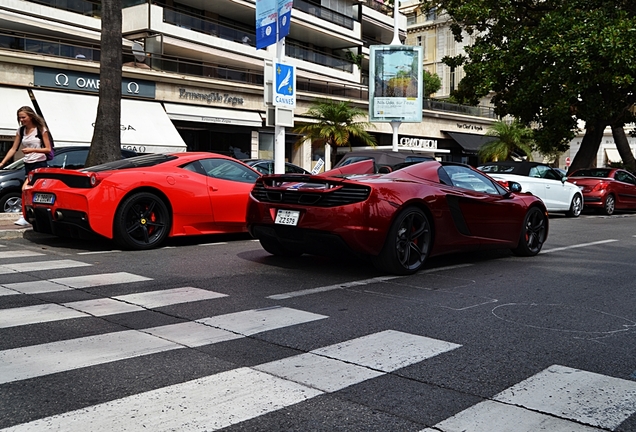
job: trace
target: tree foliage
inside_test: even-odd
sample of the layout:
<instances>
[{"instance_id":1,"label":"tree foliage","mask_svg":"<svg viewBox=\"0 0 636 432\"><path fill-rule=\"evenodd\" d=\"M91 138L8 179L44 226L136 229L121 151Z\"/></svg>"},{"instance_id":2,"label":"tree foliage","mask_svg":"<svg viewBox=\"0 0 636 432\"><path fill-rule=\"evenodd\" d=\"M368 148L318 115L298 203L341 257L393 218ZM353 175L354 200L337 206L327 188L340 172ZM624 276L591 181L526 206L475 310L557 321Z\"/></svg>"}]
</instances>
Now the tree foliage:
<instances>
[{"instance_id":1,"label":"tree foliage","mask_svg":"<svg viewBox=\"0 0 636 432\"><path fill-rule=\"evenodd\" d=\"M121 90L122 74L122 4L121 0L102 1L102 15L99 100L93 137L85 166L91 166L121 159L121 100L122 94Z\"/></svg>"},{"instance_id":2,"label":"tree foliage","mask_svg":"<svg viewBox=\"0 0 636 432\"><path fill-rule=\"evenodd\" d=\"M441 89L442 83L441 78L437 74L424 70L422 78L423 79L424 93L424 97L430 97L430 95L435 93Z\"/></svg>"},{"instance_id":3,"label":"tree foliage","mask_svg":"<svg viewBox=\"0 0 636 432\"><path fill-rule=\"evenodd\" d=\"M499 121L492 124L486 134L497 138L495 140L487 143L481 147L478 153L480 159L484 162L510 160L512 156L521 157L525 157L532 161L533 131L517 121L509 122Z\"/></svg>"},{"instance_id":4,"label":"tree foliage","mask_svg":"<svg viewBox=\"0 0 636 432\"><path fill-rule=\"evenodd\" d=\"M465 48L464 70L465 76L454 95L459 101L476 104L480 98L492 91L495 95L492 100L499 115L511 115L525 124L537 126L536 140L538 149L545 154L565 151L581 123L585 125L586 132L581 148L572 164L572 168L586 166L593 162L606 126L621 126L635 120L629 109L636 100L636 23L636 3L632 0L542 0L421 0L425 9L435 7L448 12L453 22L452 26L455 37L460 40L462 28L474 38L474 44Z\"/></svg>"},{"instance_id":5,"label":"tree foliage","mask_svg":"<svg viewBox=\"0 0 636 432\"><path fill-rule=\"evenodd\" d=\"M356 139L361 145L375 146L375 138L365 130L374 127L373 123L355 121L360 117L366 117L367 111L353 106L347 101L317 99L310 107L305 115L317 121L315 122L301 123L291 131L301 135L300 142L308 139L321 145L329 144L334 152L338 146L348 146L351 150L351 139Z\"/></svg>"}]
</instances>

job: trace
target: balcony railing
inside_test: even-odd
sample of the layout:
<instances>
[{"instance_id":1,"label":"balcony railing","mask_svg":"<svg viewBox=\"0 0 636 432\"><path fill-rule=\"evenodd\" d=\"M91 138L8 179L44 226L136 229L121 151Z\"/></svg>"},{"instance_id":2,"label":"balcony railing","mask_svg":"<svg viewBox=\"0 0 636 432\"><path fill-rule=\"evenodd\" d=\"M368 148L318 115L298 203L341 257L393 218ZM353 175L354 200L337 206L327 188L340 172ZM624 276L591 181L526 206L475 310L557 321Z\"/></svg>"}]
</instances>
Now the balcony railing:
<instances>
[{"instance_id":1,"label":"balcony railing","mask_svg":"<svg viewBox=\"0 0 636 432\"><path fill-rule=\"evenodd\" d=\"M285 47L285 52L286 56L313 63L351 73L353 72L353 67L354 63L350 60L336 57L297 45L292 42L288 42Z\"/></svg>"},{"instance_id":2,"label":"balcony railing","mask_svg":"<svg viewBox=\"0 0 636 432\"><path fill-rule=\"evenodd\" d=\"M332 10L313 3L310 3L303 0L294 0L293 8L297 9L321 19L351 30L354 28L354 22L353 18Z\"/></svg>"},{"instance_id":3,"label":"balcony railing","mask_svg":"<svg viewBox=\"0 0 636 432\"><path fill-rule=\"evenodd\" d=\"M451 112L480 117L496 119L498 118L493 108L485 106L470 106L458 104L436 99L424 99L423 104L423 109L426 109L436 111L442 111Z\"/></svg>"},{"instance_id":4,"label":"balcony railing","mask_svg":"<svg viewBox=\"0 0 636 432\"><path fill-rule=\"evenodd\" d=\"M150 54L146 59L147 65L153 70L171 72L196 77L204 77L259 86L263 86L264 82L263 70L237 69L222 67L197 60ZM93 45L80 45L61 39L44 39L30 35L18 35L7 33L0 33L0 53L4 50L22 52L47 56L74 59L80 58L89 61L100 61L100 49ZM314 94L318 97L334 96L359 101L368 101L368 86L364 85L334 83L327 80L312 79L297 77L296 82L297 91ZM467 106L434 99L424 99L423 108L428 110L452 112L479 117L497 118L492 108L483 106ZM134 62L134 57L131 48L124 48L123 63Z\"/></svg>"},{"instance_id":5,"label":"balcony railing","mask_svg":"<svg viewBox=\"0 0 636 432\"><path fill-rule=\"evenodd\" d=\"M25 35L17 35L9 33L0 33L0 50L5 49L15 51L20 51L30 53L35 53L59 57L79 59L93 61L100 61L100 51L99 47L90 45L79 45L73 42L60 39L50 40L52 39L41 39L36 37Z\"/></svg>"},{"instance_id":6,"label":"balcony railing","mask_svg":"<svg viewBox=\"0 0 636 432\"><path fill-rule=\"evenodd\" d=\"M78 13L83 15L92 16L101 16L101 1L79 0L70 1L66 0L27 0L27 1L48 6L55 8Z\"/></svg>"}]
</instances>

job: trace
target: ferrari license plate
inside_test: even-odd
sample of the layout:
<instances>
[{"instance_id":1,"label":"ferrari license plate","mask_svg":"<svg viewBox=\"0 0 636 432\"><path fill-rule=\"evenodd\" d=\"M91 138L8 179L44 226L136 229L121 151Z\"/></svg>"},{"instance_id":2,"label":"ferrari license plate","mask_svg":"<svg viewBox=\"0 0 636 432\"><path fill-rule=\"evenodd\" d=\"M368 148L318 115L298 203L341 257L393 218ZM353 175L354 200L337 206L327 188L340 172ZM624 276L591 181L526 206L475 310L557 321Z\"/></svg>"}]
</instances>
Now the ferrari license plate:
<instances>
[{"instance_id":1,"label":"ferrari license plate","mask_svg":"<svg viewBox=\"0 0 636 432\"><path fill-rule=\"evenodd\" d=\"M35 193L33 197L33 203L36 204L53 204L55 200L55 196L53 194L39 193Z\"/></svg>"},{"instance_id":2,"label":"ferrari license plate","mask_svg":"<svg viewBox=\"0 0 636 432\"><path fill-rule=\"evenodd\" d=\"M275 220L275 224L289 225L296 226L298 222L300 213L299 211L286 210L278 209Z\"/></svg>"}]
</instances>

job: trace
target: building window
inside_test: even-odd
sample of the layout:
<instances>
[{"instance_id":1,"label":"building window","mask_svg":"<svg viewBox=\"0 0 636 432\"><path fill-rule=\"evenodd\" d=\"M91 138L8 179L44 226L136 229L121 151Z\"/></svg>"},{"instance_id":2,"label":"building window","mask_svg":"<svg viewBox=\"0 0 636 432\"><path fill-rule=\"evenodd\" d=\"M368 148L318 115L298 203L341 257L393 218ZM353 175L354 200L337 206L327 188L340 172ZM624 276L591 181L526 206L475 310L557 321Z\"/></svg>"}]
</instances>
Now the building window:
<instances>
[{"instance_id":1,"label":"building window","mask_svg":"<svg viewBox=\"0 0 636 432\"><path fill-rule=\"evenodd\" d=\"M428 13L426 19L428 21L432 21L436 20L437 16L436 8L432 8Z\"/></svg>"},{"instance_id":2,"label":"building window","mask_svg":"<svg viewBox=\"0 0 636 432\"><path fill-rule=\"evenodd\" d=\"M415 25L417 22L417 17L415 13L412 13L407 15L407 25Z\"/></svg>"},{"instance_id":3,"label":"building window","mask_svg":"<svg viewBox=\"0 0 636 432\"><path fill-rule=\"evenodd\" d=\"M416 41L416 45L418 46L422 46L422 36L417 36Z\"/></svg>"}]
</instances>

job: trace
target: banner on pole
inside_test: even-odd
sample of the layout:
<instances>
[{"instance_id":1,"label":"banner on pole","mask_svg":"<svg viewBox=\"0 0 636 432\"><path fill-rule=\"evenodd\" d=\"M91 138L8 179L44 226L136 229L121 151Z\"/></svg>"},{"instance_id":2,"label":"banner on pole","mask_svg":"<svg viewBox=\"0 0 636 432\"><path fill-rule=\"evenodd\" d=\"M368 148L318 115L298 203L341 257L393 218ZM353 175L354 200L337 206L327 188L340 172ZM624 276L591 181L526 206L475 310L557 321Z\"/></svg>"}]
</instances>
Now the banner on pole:
<instances>
[{"instance_id":1,"label":"banner on pole","mask_svg":"<svg viewBox=\"0 0 636 432\"><path fill-rule=\"evenodd\" d=\"M288 35L290 31L291 17L293 5L293 0L256 0L256 49L262 49L274 44Z\"/></svg>"},{"instance_id":2,"label":"banner on pole","mask_svg":"<svg viewBox=\"0 0 636 432\"><path fill-rule=\"evenodd\" d=\"M277 6L277 0L256 0L256 49L263 49L277 42L277 23L278 19Z\"/></svg>"},{"instance_id":3,"label":"banner on pole","mask_svg":"<svg viewBox=\"0 0 636 432\"><path fill-rule=\"evenodd\" d=\"M289 33L290 29L291 17L293 5L293 0L278 0L278 40L285 38Z\"/></svg>"}]
</instances>

